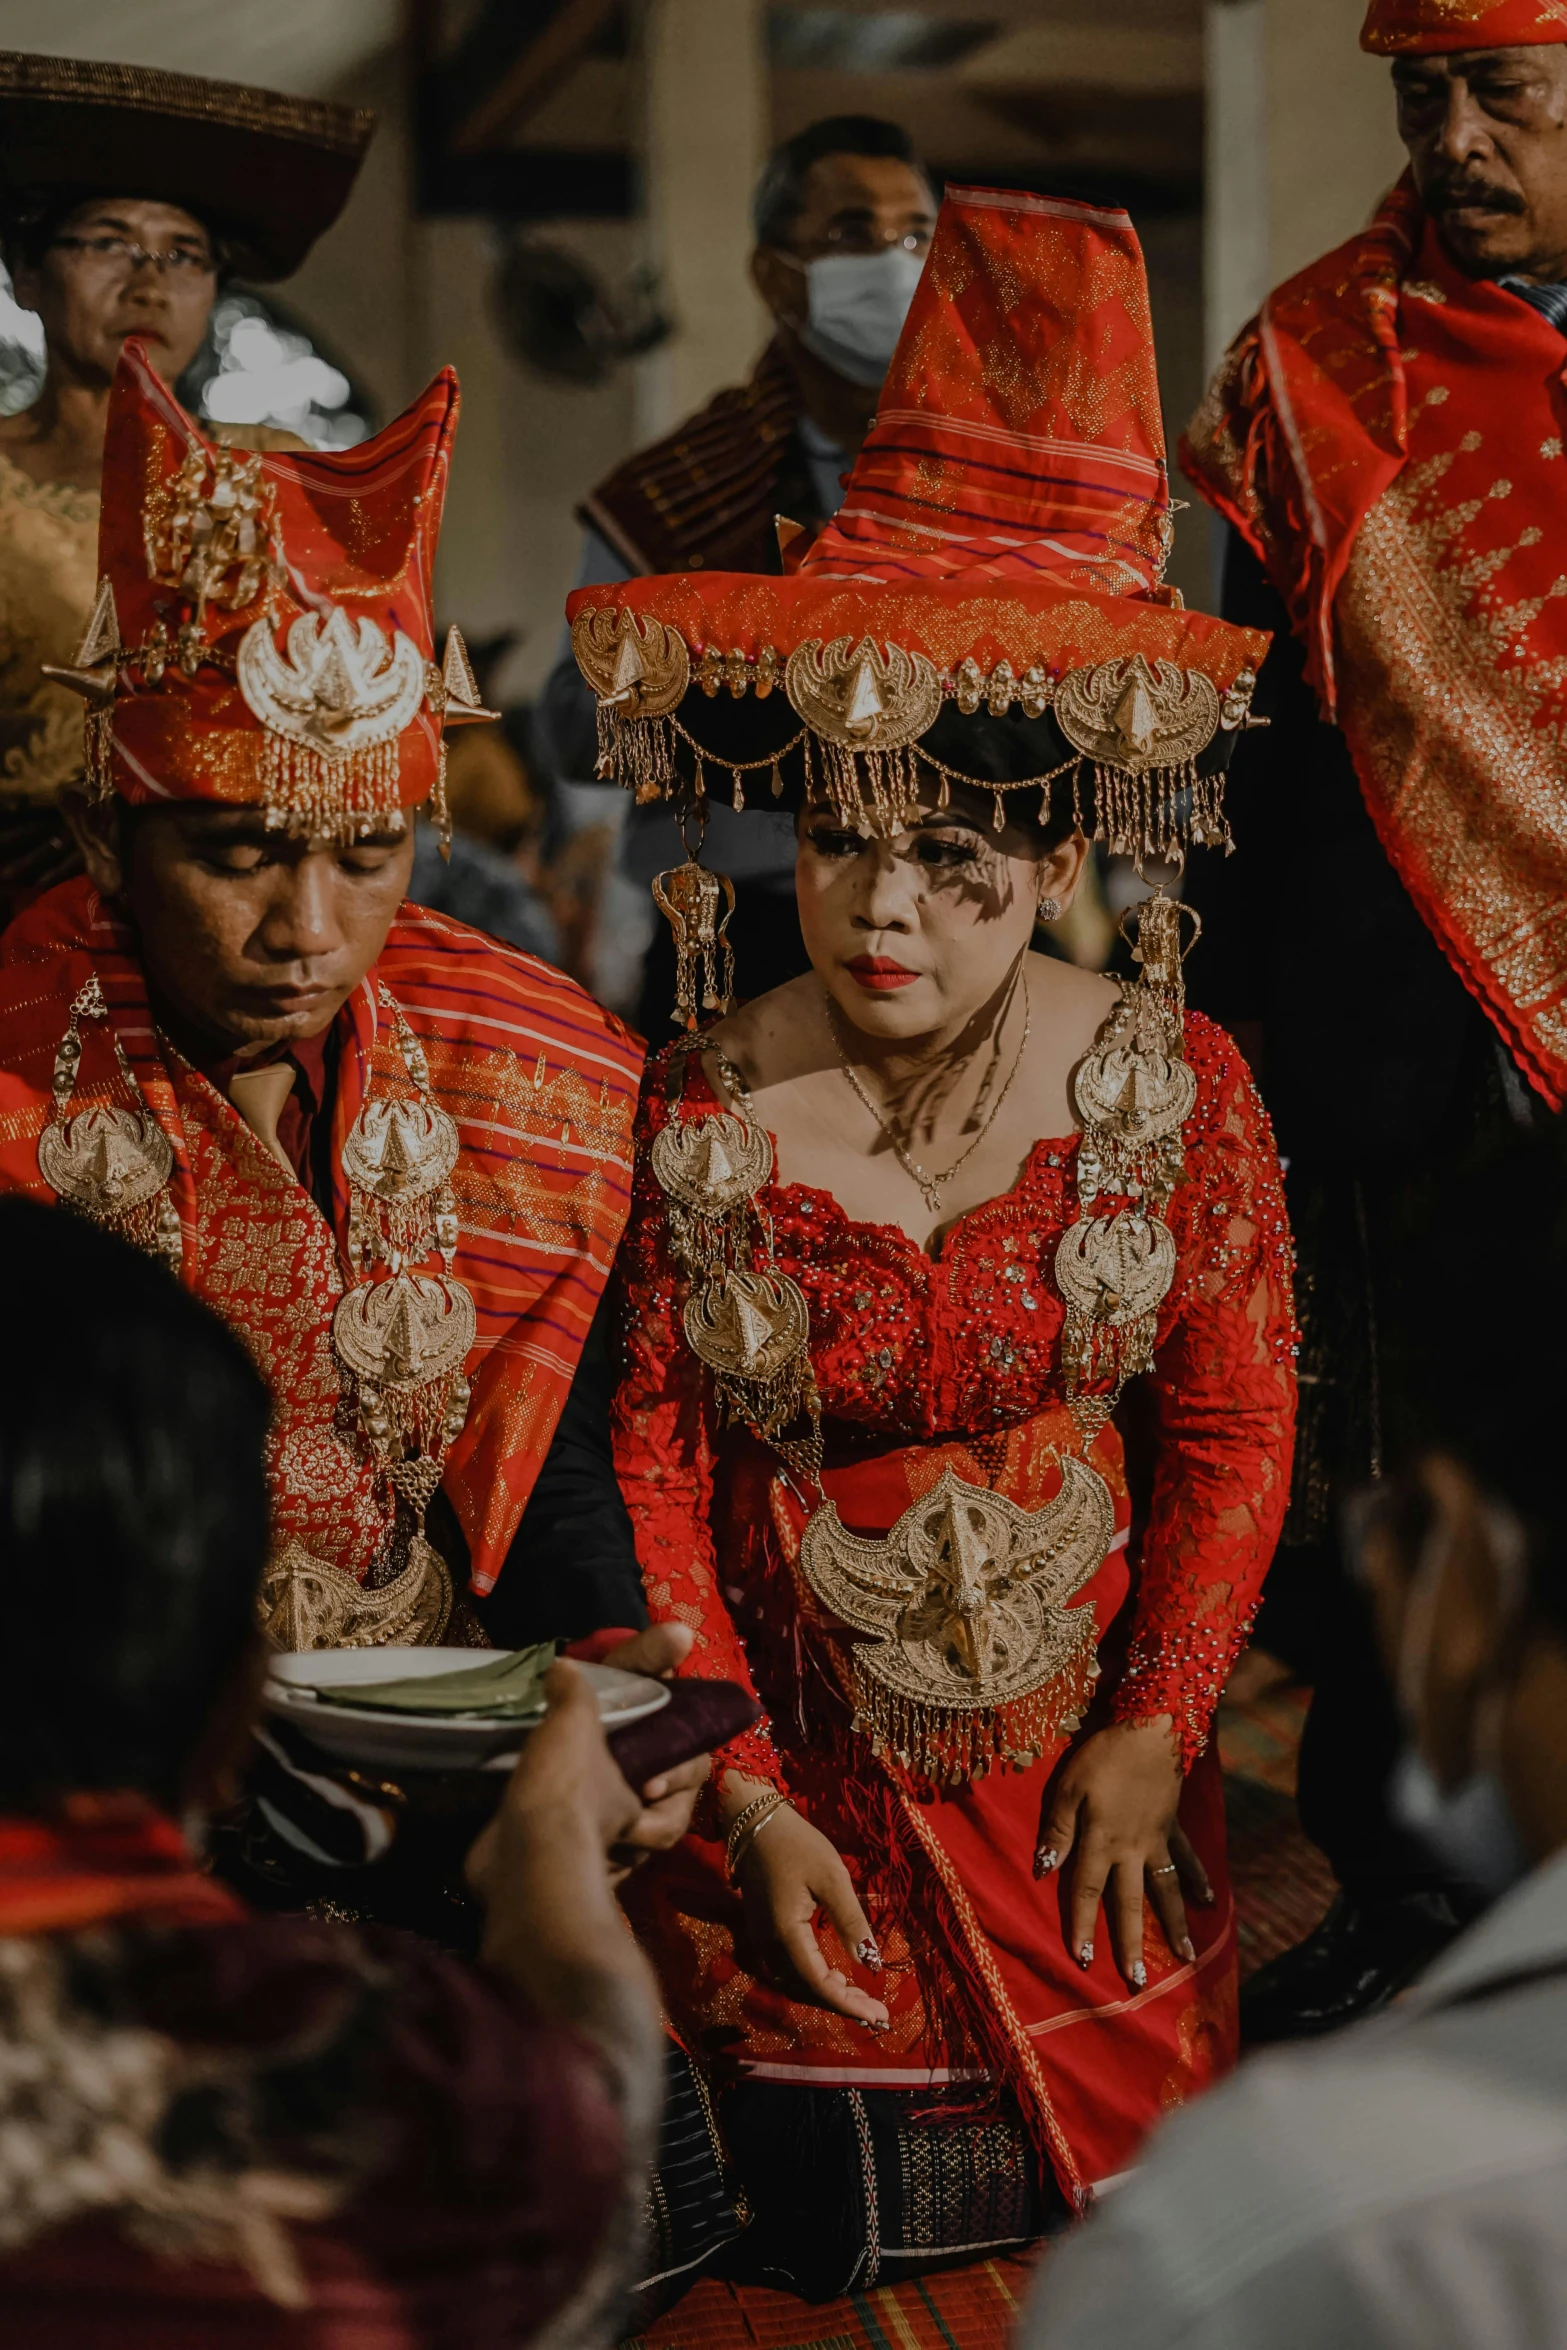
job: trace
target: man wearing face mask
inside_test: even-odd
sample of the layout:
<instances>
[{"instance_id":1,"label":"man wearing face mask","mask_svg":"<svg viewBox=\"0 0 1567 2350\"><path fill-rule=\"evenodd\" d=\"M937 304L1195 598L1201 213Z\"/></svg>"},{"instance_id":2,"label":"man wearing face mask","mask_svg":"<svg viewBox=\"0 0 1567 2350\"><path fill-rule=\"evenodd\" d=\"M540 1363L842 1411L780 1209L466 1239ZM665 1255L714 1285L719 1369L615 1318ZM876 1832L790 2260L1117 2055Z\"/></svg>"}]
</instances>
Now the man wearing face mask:
<instances>
[{"instance_id":1,"label":"man wearing face mask","mask_svg":"<svg viewBox=\"0 0 1567 2350\"><path fill-rule=\"evenodd\" d=\"M1561 1330L1567 1307L1567 1159L1559 1123L1486 1152L1426 1197L1410 1229L1431 1271L1402 1304L1408 1422L1389 1431L1395 1472L1357 1497L1346 1518L1346 1551L1369 1597L1400 1708L1403 1752L1393 1780L1397 1813L1454 1870L1502 1897L1391 2010L1317 2048L1262 2057L1159 2135L1141 2168L1074 2242L1057 2253L1020 2336L1023 2350L1379 2350L1550 2350L1567 2340L1567 1532L1560 1466ZM1516 1279L1476 1241L1494 1222L1499 1204L1527 1244L1527 1279Z\"/></svg>"},{"instance_id":2,"label":"man wearing face mask","mask_svg":"<svg viewBox=\"0 0 1567 2350\"><path fill-rule=\"evenodd\" d=\"M936 213L935 195L905 130L876 118L844 115L813 124L774 150L755 193L752 276L776 329L747 384L724 391L668 438L633 456L598 485L578 511L587 531L577 585L606 584L640 575L709 569L777 573L782 567L776 523L780 515L803 527L790 558L803 550L840 505L845 477L865 436L928 250ZM728 932L737 949L738 993L749 998L806 968L793 901L794 838L791 826L766 810L714 812L707 853L737 884L737 907ZM597 762L594 710L566 638L535 715L544 756L562 778L590 780ZM681 860L682 850L668 815L634 816L622 852L623 872L643 901L654 873ZM674 984L662 936L650 956L643 993L648 1033L663 1033Z\"/></svg>"},{"instance_id":3,"label":"man wearing face mask","mask_svg":"<svg viewBox=\"0 0 1567 2350\"><path fill-rule=\"evenodd\" d=\"M1275 631L1255 706L1273 720L1236 758L1231 812L1239 844L1267 875L1241 892L1223 875L1205 885L1202 1007L1250 1042L1284 1156L1300 1271L1302 1417L1292 1505L1276 1568L1275 1603L1293 1588L1316 1610L1315 1700L1301 1755L1300 1813L1343 1888L1324 1925L1246 1986L1242 2025L1253 2042L1331 2029L1385 2002L1473 1914L1482 1890L1414 1845L1387 1805L1397 1725L1358 1602L1343 1580L1334 1526L1344 1490L1376 1473L1396 1398L1397 1292L1408 1284L1409 1189L1428 1164L1453 1160L1473 1134L1545 1118L1567 1100L1567 855L1561 822L1567 655L1561 552L1567 532L1567 0L1372 0L1362 46L1387 58L1410 170L1364 231L1275 291L1223 361L1183 453L1188 476L1229 521L1225 617ZM1309 938L1313 979L1301 985L1301 944Z\"/></svg>"}]
</instances>

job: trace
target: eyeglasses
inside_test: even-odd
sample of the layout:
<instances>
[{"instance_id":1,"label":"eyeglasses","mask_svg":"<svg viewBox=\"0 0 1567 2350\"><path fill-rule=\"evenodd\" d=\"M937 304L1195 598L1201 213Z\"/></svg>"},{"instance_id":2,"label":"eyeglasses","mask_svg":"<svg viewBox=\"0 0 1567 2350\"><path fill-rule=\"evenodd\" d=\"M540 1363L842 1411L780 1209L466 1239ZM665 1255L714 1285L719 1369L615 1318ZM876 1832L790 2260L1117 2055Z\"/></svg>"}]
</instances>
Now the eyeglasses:
<instances>
[{"instance_id":1,"label":"eyeglasses","mask_svg":"<svg viewBox=\"0 0 1567 2350\"><path fill-rule=\"evenodd\" d=\"M60 235L53 240L54 247L78 251L90 256L102 266L130 273L148 265L160 273L186 280L214 274L217 264L212 256L181 247L158 252L118 235L92 236Z\"/></svg>"},{"instance_id":2,"label":"eyeglasses","mask_svg":"<svg viewBox=\"0 0 1567 2350\"><path fill-rule=\"evenodd\" d=\"M808 253L802 247L802 256L814 258L827 254L865 256L891 250L901 251L922 258L929 252L933 231L924 227L900 233L884 234L870 225L833 223L810 247Z\"/></svg>"}]
</instances>

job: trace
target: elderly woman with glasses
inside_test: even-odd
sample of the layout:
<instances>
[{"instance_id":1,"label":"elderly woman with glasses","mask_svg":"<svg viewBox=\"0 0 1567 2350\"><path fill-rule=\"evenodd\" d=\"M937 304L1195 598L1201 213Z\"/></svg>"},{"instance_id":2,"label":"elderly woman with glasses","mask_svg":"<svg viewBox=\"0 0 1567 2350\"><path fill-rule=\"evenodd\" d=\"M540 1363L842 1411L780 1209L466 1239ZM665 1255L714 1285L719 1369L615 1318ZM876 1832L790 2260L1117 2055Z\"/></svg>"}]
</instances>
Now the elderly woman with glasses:
<instances>
[{"instance_id":1,"label":"elderly woman with glasses","mask_svg":"<svg viewBox=\"0 0 1567 2350\"><path fill-rule=\"evenodd\" d=\"M81 771L81 716L78 698L47 679L46 667L73 663L96 592L100 479L109 388L124 341L139 336L162 379L174 386L202 346L221 279L229 268L262 284L290 276L345 204L374 121L350 109L135 68L0 52L0 241L18 303L40 315L47 345L45 381L31 405L0 420L0 922L77 866L57 796ZM247 446L295 446L275 429L220 427L215 437Z\"/></svg>"}]
</instances>

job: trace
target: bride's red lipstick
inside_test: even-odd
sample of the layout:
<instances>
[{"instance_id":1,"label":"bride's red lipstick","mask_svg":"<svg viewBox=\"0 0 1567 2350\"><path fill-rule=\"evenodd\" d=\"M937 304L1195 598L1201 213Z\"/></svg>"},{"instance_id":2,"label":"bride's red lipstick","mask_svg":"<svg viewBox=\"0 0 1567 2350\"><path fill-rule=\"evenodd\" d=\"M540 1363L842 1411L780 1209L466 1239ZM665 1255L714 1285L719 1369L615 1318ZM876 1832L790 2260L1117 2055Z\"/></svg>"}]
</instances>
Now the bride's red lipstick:
<instances>
[{"instance_id":1,"label":"bride's red lipstick","mask_svg":"<svg viewBox=\"0 0 1567 2350\"><path fill-rule=\"evenodd\" d=\"M905 987L917 981L919 974L889 958L864 955L851 960L844 966L862 987L871 992L885 992Z\"/></svg>"}]
</instances>

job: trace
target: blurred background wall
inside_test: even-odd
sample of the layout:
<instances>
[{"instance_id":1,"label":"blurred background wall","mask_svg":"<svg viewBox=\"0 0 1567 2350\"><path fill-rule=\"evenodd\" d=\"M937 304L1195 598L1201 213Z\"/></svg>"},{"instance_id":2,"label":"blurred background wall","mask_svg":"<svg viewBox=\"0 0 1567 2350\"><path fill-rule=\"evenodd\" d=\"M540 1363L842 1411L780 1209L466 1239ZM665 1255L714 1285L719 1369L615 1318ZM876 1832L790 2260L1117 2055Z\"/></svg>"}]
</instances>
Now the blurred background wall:
<instances>
[{"instance_id":1,"label":"blurred background wall","mask_svg":"<svg viewBox=\"0 0 1567 2350\"><path fill-rule=\"evenodd\" d=\"M498 685L510 699L530 695L550 664L579 547L573 505L607 466L747 370L764 337L762 314L745 276L748 193L769 142L828 112L869 111L903 120L941 173L1126 203L1147 249L1171 441L1199 397L1207 366L1271 283L1356 227L1400 167L1385 68L1355 48L1363 0L838 0L831 8L784 0L5 0L0 35L7 45L224 75L375 106L382 123L348 215L286 292L287 314L353 388L348 409L382 423L446 360L458 367L465 394L443 550L442 604L473 638L518 632ZM1193 599L1210 595L1210 535L1203 512L1182 517L1171 574ZM661 317L670 333L639 357Z\"/></svg>"}]
</instances>

